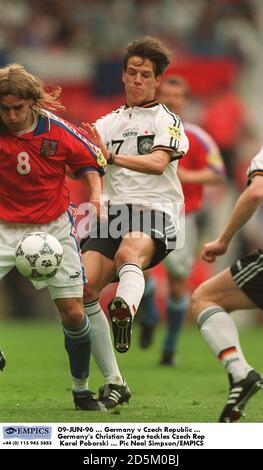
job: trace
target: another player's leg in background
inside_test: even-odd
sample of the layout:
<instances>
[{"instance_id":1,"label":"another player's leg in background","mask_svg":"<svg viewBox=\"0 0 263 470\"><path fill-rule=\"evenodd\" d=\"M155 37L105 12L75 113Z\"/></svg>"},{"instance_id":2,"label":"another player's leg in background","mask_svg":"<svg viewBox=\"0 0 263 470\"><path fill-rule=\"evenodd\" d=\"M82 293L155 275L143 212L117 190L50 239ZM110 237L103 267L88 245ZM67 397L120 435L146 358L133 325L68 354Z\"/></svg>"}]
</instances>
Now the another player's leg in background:
<instances>
[{"instance_id":1,"label":"another player's leg in background","mask_svg":"<svg viewBox=\"0 0 263 470\"><path fill-rule=\"evenodd\" d=\"M80 409L90 411L100 411L105 410L104 404L94 399L89 389L88 379L89 377L90 353L90 325L87 316L84 314L82 298L56 298L54 300L61 316L65 342L65 347L68 354L73 384L72 389L73 397L76 409Z\"/></svg>"},{"instance_id":2,"label":"another player's leg in background","mask_svg":"<svg viewBox=\"0 0 263 470\"><path fill-rule=\"evenodd\" d=\"M192 313L196 317L202 336L208 345L221 362L228 374L230 386L230 391L228 400L219 418L219 422L233 422L238 420L242 416L244 408L249 398L258 390L263 387L263 382L261 377L247 362L244 356L240 345L237 327L228 312L241 309L254 309L258 307L238 288L233 279L229 269L228 269L202 284L194 293L192 299Z\"/></svg>"},{"instance_id":3,"label":"another player's leg in background","mask_svg":"<svg viewBox=\"0 0 263 470\"><path fill-rule=\"evenodd\" d=\"M169 292L166 310L166 333L163 344L160 362L161 365L170 366L174 365L176 362L175 358L177 353L179 339L189 307L190 301L190 294L189 294L186 280L182 278L177 278L172 274L168 272ZM143 349L149 347L152 342L154 331L159 318L159 314L155 300L155 278L149 275L146 279L145 291L139 309L141 327L140 338L140 345Z\"/></svg>"},{"instance_id":4,"label":"another player's leg in background","mask_svg":"<svg viewBox=\"0 0 263 470\"><path fill-rule=\"evenodd\" d=\"M140 333L139 342L140 346L144 349L149 347L152 343L155 329L159 320L159 313L155 298L156 286L156 281L149 271L144 271L145 283L145 290L138 309L138 313L140 326Z\"/></svg>"},{"instance_id":5,"label":"another player's leg in background","mask_svg":"<svg viewBox=\"0 0 263 470\"><path fill-rule=\"evenodd\" d=\"M0 350L0 369L2 372L4 368L6 364L6 362L5 356L3 352L3 351Z\"/></svg>"},{"instance_id":6,"label":"another player's leg in background","mask_svg":"<svg viewBox=\"0 0 263 470\"><path fill-rule=\"evenodd\" d=\"M115 356L111 340L109 324L105 314L99 302L99 296L102 289L111 282L115 275L115 263L98 252L92 251L86 251L82 256L88 281L84 288L84 309L91 325L91 352L100 371L104 378L105 384L99 390L99 398L107 408L112 408L124 402L128 402L131 396L130 390L121 375Z\"/></svg>"},{"instance_id":7,"label":"another player's leg in background","mask_svg":"<svg viewBox=\"0 0 263 470\"><path fill-rule=\"evenodd\" d=\"M166 335L163 343L160 364L166 366L171 366L178 363L178 346L179 340L187 313L189 309L190 299L190 295L187 280L191 273L195 255L197 242L197 230L195 214L187 214L184 219L183 214L180 218L180 225L181 229L177 235L176 249L173 251L164 259L163 264L166 270L168 278L169 291L167 303L166 331Z\"/></svg>"},{"instance_id":8,"label":"another player's leg in background","mask_svg":"<svg viewBox=\"0 0 263 470\"><path fill-rule=\"evenodd\" d=\"M179 339L190 303L186 279L183 278L179 279L168 273L169 291L169 295L167 303L167 312L166 335L163 343L160 364L170 366L174 365L176 362L176 357Z\"/></svg>"}]
</instances>

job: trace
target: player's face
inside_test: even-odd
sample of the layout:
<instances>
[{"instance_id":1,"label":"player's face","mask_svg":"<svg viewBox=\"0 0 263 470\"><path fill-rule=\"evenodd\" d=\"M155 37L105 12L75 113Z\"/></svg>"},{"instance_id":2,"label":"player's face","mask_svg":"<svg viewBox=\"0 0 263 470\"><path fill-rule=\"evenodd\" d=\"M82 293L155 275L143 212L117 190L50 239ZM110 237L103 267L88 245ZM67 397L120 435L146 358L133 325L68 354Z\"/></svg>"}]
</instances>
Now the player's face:
<instances>
[{"instance_id":1,"label":"player's face","mask_svg":"<svg viewBox=\"0 0 263 470\"><path fill-rule=\"evenodd\" d=\"M23 99L11 94L3 96L0 97L0 118L10 133L15 133L23 130L28 128L33 122L33 116L31 106L33 101L29 100Z\"/></svg>"},{"instance_id":2,"label":"player's face","mask_svg":"<svg viewBox=\"0 0 263 470\"><path fill-rule=\"evenodd\" d=\"M187 100L185 95L185 91L183 87L179 85L167 83L168 82L163 82L160 87L158 99L160 103L166 105L168 109L177 114L180 115L182 114L186 104Z\"/></svg>"},{"instance_id":3,"label":"player's face","mask_svg":"<svg viewBox=\"0 0 263 470\"><path fill-rule=\"evenodd\" d=\"M153 100L155 93L156 89L160 82L160 77L155 77L154 70L154 64L148 59L143 59L139 57L135 56L128 59L127 68L123 73L122 79L125 86L126 98L128 106L139 106L146 102Z\"/></svg>"}]
</instances>

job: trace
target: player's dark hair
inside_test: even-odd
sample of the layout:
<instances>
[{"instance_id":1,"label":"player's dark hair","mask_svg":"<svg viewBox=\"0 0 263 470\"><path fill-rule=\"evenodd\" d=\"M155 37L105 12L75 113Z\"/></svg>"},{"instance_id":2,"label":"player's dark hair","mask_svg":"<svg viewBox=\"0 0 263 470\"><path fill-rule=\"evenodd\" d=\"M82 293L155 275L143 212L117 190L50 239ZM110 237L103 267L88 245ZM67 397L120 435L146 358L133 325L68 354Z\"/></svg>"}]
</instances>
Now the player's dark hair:
<instances>
[{"instance_id":1,"label":"player's dark hair","mask_svg":"<svg viewBox=\"0 0 263 470\"><path fill-rule=\"evenodd\" d=\"M147 59L154 63L154 72L156 77L162 75L168 66L170 61L171 52L163 46L161 42L156 38L147 36L129 43L124 54L123 61L124 70L126 71L127 67L128 60L132 57L137 56L143 59L143 60Z\"/></svg>"},{"instance_id":2,"label":"player's dark hair","mask_svg":"<svg viewBox=\"0 0 263 470\"><path fill-rule=\"evenodd\" d=\"M190 87L186 79L183 77L179 75L168 75L162 80L161 85L164 83L167 83L171 85L180 86L183 90L185 98L189 98L191 94L190 89Z\"/></svg>"},{"instance_id":3,"label":"player's dark hair","mask_svg":"<svg viewBox=\"0 0 263 470\"><path fill-rule=\"evenodd\" d=\"M23 66L14 63L0 69L0 96L11 94L23 99L29 99L33 101L33 108L37 110L44 108L57 111L65 109L59 100L61 93L61 87L57 86L47 88L41 80L41 79L27 72Z\"/></svg>"}]
</instances>

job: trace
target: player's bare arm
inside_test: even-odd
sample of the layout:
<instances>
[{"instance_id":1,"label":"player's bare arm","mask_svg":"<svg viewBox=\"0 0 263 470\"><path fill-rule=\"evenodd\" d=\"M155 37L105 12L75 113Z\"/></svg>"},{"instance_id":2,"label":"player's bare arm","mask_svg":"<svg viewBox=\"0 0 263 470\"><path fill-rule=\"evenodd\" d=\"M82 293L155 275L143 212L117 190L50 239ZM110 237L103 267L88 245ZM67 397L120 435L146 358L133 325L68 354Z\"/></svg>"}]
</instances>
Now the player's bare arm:
<instances>
[{"instance_id":1,"label":"player's bare arm","mask_svg":"<svg viewBox=\"0 0 263 470\"><path fill-rule=\"evenodd\" d=\"M251 184L240 196L233 210L228 223L224 231L216 240L206 244L201 254L203 259L208 262L214 262L217 256L223 255L226 252L231 241L234 236L238 231L253 215L263 200L263 181L260 175L254 177Z\"/></svg>"},{"instance_id":2,"label":"player's bare arm","mask_svg":"<svg viewBox=\"0 0 263 470\"><path fill-rule=\"evenodd\" d=\"M215 185L223 182L223 177L211 169L207 168L206 168L199 170L191 170L183 168L180 168L180 164L179 167L177 171L178 176L182 184L188 183L203 184Z\"/></svg>"},{"instance_id":3,"label":"player's bare arm","mask_svg":"<svg viewBox=\"0 0 263 470\"><path fill-rule=\"evenodd\" d=\"M86 173L82 178L81 176L81 180L84 185L88 190L89 195L89 202L93 204L97 214L100 217L106 217L103 203L101 195L101 181L100 177L98 173L94 171L95 172L90 172Z\"/></svg>"},{"instance_id":4,"label":"player's bare arm","mask_svg":"<svg viewBox=\"0 0 263 470\"><path fill-rule=\"evenodd\" d=\"M145 155L121 155L111 154L106 148L97 129L93 127L88 123L82 123L82 129L93 142L96 145L101 149L104 156L107 160L109 160L108 164L113 164L120 167L147 174L153 174L158 175L162 174L169 163L171 158L172 150L170 151L157 150Z\"/></svg>"},{"instance_id":5,"label":"player's bare arm","mask_svg":"<svg viewBox=\"0 0 263 470\"><path fill-rule=\"evenodd\" d=\"M117 166L142 173L156 175L162 175L169 162L170 162L171 152L161 150L157 150L145 155L114 155L112 163Z\"/></svg>"}]
</instances>

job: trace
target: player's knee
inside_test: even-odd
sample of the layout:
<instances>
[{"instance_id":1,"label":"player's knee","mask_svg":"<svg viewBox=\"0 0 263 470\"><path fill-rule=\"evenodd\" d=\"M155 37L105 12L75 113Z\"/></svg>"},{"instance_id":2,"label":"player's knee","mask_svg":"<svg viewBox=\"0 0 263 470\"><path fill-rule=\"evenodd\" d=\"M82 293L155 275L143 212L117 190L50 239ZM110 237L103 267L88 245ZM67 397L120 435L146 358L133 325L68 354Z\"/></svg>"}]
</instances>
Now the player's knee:
<instances>
[{"instance_id":1,"label":"player's knee","mask_svg":"<svg viewBox=\"0 0 263 470\"><path fill-rule=\"evenodd\" d=\"M67 311L67 317L72 326L76 326L76 327L80 325L83 321L84 317L84 312L81 310L72 310L74 309Z\"/></svg>"},{"instance_id":2,"label":"player's knee","mask_svg":"<svg viewBox=\"0 0 263 470\"><path fill-rule=\"evenodd\" d=\"M208 300L208 297L206 288L204 284L201 284L193 293L191 299L191 311L192 317L196 319L200 313L205 307L206 309L206 304Z\"/></svg>"},{"instance_id":3,"label":"player's knee","mask_svg":"<svg viewBox=\"0 0 263 470\"><path fill-rule=\"evenodd\" d=\"M89 282L84 285L83 296L84 305L85 304L97 299L99 297L99 293L98 289L95 284L95 283L89 281Z\"/></svg>"},{"instance_id":4,"label":"player's knee","mask_svg":"<svg viewBox=\"0 0 263 470\"><path fill-rule=\"evenodd\" d=\"M130 248L124 247L120 247L116 253L114 259L117 266L120 266L125 263L132 262L136 262L137 260L137 255L136 251L129 247Z\"/></svg>"},{"instance_id":5,"label":"player's knee","mask_svg":"<svg viewBox=\"0 0 263 470\"><path fill-rule=\"evenodd\" d=\"M83 321L84 317L84 313L83 309L82 309L77 306L74 308L73 306L65 309L61 312L60 311L63 324L67 327L76 328L80 326Z\"/></svg>"}]
</instances>

